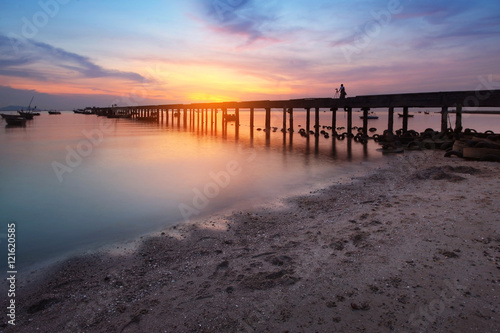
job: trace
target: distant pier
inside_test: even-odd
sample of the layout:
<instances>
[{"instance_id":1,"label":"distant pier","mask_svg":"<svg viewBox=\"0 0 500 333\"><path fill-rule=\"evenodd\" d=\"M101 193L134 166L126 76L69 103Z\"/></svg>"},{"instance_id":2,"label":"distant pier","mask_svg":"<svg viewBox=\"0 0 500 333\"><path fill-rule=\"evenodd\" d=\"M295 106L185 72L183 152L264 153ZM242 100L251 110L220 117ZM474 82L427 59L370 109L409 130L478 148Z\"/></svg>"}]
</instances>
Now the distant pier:
<instances>
[{"instance_id":1,"label":"distant pier","mask_svg":"<svg viewBox=\"0 0 500 333\"><path fill-rule=\"evenodd\" d=\"M265 131L269 137L271 130L271 112L283 112L283 130L293 129L294 109L305 109L307 113L305 130L308 134L311 130L311 109L314 113L314 128L319 129L319 115L320 109L329 108L332 112L331 128L335 131L336 127L337 112L340 110L347 113L347 128L348 134L352 134L352 113L355 108L363 110L363 122L362 133L368 135L368 117L370 109L387 109L388 115L387 131L394 132L394 112L397 107L402 110L403 126L402 131L407 133L410 108L441 108L441 132L446 132L448 128L448 114L452 113L456 114L456 131L462 131L462 114L466 113L487 114L500 114L500 111L487 111L483 108L500 107L500 90L478 90L476 91L460 91L416 93L358 96L344 99L332 98L313 98L282 100L271 100L232 102L153 105L139 106L117 106L110 108L96 108L96 113L113 117L129 118L146 121L172 123L176 121L180 126L180 120L186 126L197 121L207 124L210 112L210 120L212 124L217 121L217 113L222 111L223 121L230 119L236 122L234 130L239 131L240 110L250 110L250 127L253 134L255 109L265 109ZM473 109L464 112L463 108Z\"/></svg>"}]
</instances>

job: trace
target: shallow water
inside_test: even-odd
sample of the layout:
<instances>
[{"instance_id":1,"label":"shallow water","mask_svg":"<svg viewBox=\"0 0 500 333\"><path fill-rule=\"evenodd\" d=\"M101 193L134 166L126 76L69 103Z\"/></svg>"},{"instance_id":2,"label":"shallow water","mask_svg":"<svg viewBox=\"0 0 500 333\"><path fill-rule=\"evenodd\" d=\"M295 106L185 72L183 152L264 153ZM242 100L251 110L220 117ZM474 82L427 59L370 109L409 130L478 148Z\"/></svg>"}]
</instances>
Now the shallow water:
<instances>
[{"instance_id":1,"label":"shallow water","mask_svg":"<svg viewBox=\"0 0 500 333\"><path fill-rule=\"evenodd\" d=\"M344 175L361 163L375 163L383 158L372 140L365 146L350 140L340 141L319 137L306 139L297 134L270 133L269 139L264 132L255 130L251 137L248 112L241 111L242 122L237 136L233 122L225 131L221 126L220 113L217 127L202 123L184 127L176 122L167 124L145 123L130 120L101 118L93 115L79 115L68 112L58 115L41 114L22 128L9 128L0 123L0 207L4 230L0 230L2 245L6 244L7 223L14 221L17 225L17 267L28 266L115 242L130 240L180 222L206 216L231 207L247 208L319 184L327 184ZM422 130L428 127L439 128L440 115L428 115L410 119L410 128ZM305 112L295 112L294 126L297 133L299 126L305 127ZM386 122L382 112L379 120L370 120L370 127L378 127L380 134ZM271 125L281 128L283 119L281 112L273 112ZM331 112L320 112L320 125L331 124ZM256 128L264 126L264 111L257 111L255 121ZM345 126L345 115L339 112L337 126ZM362 126L357 113L354 118L354 125ZM487 126L492 121L486 120L483 125ZM4 267L7 260L2 260L0 264ZM311 127L314 120L311 112ZM478 130L485 129L476 124Z\"/></svg>"}]
</instances>

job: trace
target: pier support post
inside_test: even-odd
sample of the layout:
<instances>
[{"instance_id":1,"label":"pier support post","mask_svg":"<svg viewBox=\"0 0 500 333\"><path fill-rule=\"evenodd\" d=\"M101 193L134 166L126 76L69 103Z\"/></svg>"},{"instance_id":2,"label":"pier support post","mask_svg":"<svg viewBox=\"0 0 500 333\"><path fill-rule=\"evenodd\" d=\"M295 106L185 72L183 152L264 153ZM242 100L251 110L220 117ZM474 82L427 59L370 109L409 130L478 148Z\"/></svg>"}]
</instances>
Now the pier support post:
<instances>
[{"instance_id":1,"label":"pier support post","mask_svg":"<svg viewBox=\"0 0 500 333\"><path fill-rule=\"evenodd\" d=\"M251 131L253 131L254 125L254 108L250 108L250 125Z\"/></svg>"},{"instance_id":2,"label":"pier support post","mask_svg":"<svg viewBox=\"0 0 500 333\"><path fill-rule=\"evenodd\" d=\"M455 132L457 133L461 133L462 131L462 105L457 105L456 110L456 117Z\"/></svg>"},{"instance_id":3,"label":"pier support post","mask_svg":"<svg viewBox=\"0 0 500 333\"><path fill-rule=\"evenodd\" d=\"M350 107L345 107L344 110L348 113L347 126L347 132L350 138L352 135L352 108Z\"/></svg>"},{"instance_id":4,"label":"pier support post","mask_svg":"<svg viewBox=\"0 0 500 333\"><path fill-rule=\"evenodd\" d=\"M187 110L185 107L183 110L183 123L185 129L187 126Z\"/></svg>"},{"instance_id":5,"label":"pier support post","mask_svg":"<svg viewBox=\"0 0 500 333\"><path fill-rule=\"evenodd\" d=\"M253 139L254 135L254 108L250 108L250 138Z\"/></svg>"},{"instance_id":6,"label":"pier support post","mask_svg":"<svg viewBox=\"0 0 500 333\"><path fill-rule=\"evenodd\" d=\"M363 131L364 135L368 135L368 111L371 109L366 107L361 109L363 112Z\"/></svg>"},{"instance_id":7,"label":"pier support post","mask_svg":"<svg viewBox=\"0 0 500 333\"><path fill-rule=\"evenodd\" d=\"M223 133L223 137L226 137L227 135L227 124L228 126L227 117L227 108L223 108L222 111L222 121Z\"/></svg>"},{"instance_id":8,"label":"pier support post","mask_svg":"<svg viewBox=\"0 0 500 333\"><path fill-rule=\"evenodd\" d=\"M240 119L240 115L239 108L235 108L235 131L236 139L238 139L239 135Z\"/></svg>"},{"instance_id":9,"label":"pier support post","mask_svg":"<svg viewBox=\"0 0 500 333\"><path fill-rule=\"evenodd\" d=\"M265 124L266 134L267 135L271 134L270 133L271 123L271 108L266 108Z\"/></svg>"},{"instance_id":10,"label":"pier support post","mask_svg":"<svg viewBox=\"0 0 500 333\"><path fill-rule=\"evenodd\" d=\"M442 107L441 116L441 132L444 133L447 131L448 125L448 107L444 106L446 107Z\"/></svg>"},{"instance_id":11,"label":"pier support post","mask_svg":"<svg viewBox=\"0 0 500 333\"><path fill-rule=\"evenodd\" d=\"M200 127L200 109L195 109L197 121L197 131L199 131Z\"/></svg>"},{"instance_id":12,"label":"pier support post","mask_svg":"<svg viewBox=\"0 0 500 333\"><path fill-rule=\"evenodd\" d=\"M215 133L217 134L218 117L218 108L215 108L214 113L214 119L215 117L214 123Z\"/></svg>"},{"instance_id":13,"label":"pier support post","mask_svg":"<svg viewBox=\"0 0 500 333\"><path fill-rule=\"evenodd\" d=\"M306 108L306 131L308 136L309 136L310 130L310 108Z\"/></svg>"},{"instance_id":14,"label":"pier support post","mask_svg":"<svg viewBox=\"0 0 500 333\"><path fill-rule=\"evenodd\" d=\"M282 128L283 128L282 132L286 134L287 130L286 116L287 108L283 108L283 123Z\"/></svg>"},{"instance_id":15,"label":"pier support post","mask_svg":"<svg viewBox=\"0 0 500 333\"><path fill-rule=\"evenodd\" d=\"M408 119L409 109L408 107L404 107L403 110L403 133L406 133L408 130Z\"/></svg>"},{"instance_id":16,"label":"pier support post","mask_svg":"<svg viewBox=\"0 0 500 333\"><path fill-rule=\"evenodd\" d=\"M318 107L316 108L315 109L315 135L318 136L319 136L320 129L319 120L319 113L320 109Z\"/></svg>"},{"instance_id":17,"label":"pier support post","mask_svg":"<svg viewBox=\"0 0 500 333\"><path fill-rule=\"evenodd\" d=\"M388 132L392 134L393 132L394 134L394 107L389 107L388 114Z\"/></svg>"},{"instance_id":18,"label":"pier support post","mask_svg":"<svg viewBox=\"0 0 500 333\"><path fill-rule=\"evenodd\" d=\"M332 114L332 122L331 124L333 133L336 133L336 114L338 109L336 108L331 108Z\"/></svg>"},{"instance_id":19,"label":"pier support post","mask_svg":"<svg viewBox=\"0 0 500 333\"><path fill-rule=\"evenodd\" d=\"M290 132L291 133L295 132L294 131L294 123L293 108L289 108L288 110L289 114Z\"/></svg>"}]
</instances>

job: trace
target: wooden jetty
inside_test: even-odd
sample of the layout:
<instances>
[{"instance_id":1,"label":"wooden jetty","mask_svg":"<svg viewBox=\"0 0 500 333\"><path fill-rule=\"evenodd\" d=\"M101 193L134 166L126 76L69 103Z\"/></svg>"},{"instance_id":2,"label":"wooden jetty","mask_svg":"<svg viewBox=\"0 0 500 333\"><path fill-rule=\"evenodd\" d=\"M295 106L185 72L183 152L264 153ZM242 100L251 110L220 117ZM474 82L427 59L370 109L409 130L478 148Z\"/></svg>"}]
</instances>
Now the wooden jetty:
<instances>
[{"instance_id":1,"label":"wooden jetty","mask_svg":"<svg viewBox=\"0 0 500 333\"><path fill-rule=\"evenodd\" d=\"M307 113L306 120L306 130L308 134L311 129L310 113L312 109L315 115L315 129L319 128L319 115L320 109L329 108L332 112L331 128L336 129L336 119L337 111L341 110L347 113L347 132L352 135L352 115L353 109L359 109L363 111L363 133L368 134L368 114L371 109L387 109L388 115L387 131L394 132L394 109L402 108L403 132L408 131L408 124L409 112L411 108L441 108L441 132L447 131L449 108L455 108L452 112L456 114L456 129L462 130L462 113L481 113L482 108L500 107L500 90L477 90L469 91L433 92L359 96L342 99L332 98L311 98L284 100L271 100L232 102L153 105L141 106L117 106L110 108L97 108L97 112L101 111L110 114L130 115L132 119L161 122L165 120L167 125L171 119L173 125L175 117L179 126L182 118L183 125L194 124L196 117L198 122L208 123L208 115L210 111L210 121L214 124L214 117L220 110L223 115L222 119L229 119L228 110L230 111L235 122L235 131L239 132L239 116L241 110L250 110L250 127L253 134L254 122L254 109L266 109L265 124L265 129L268 136L271 131L271 112L283 112L283 129L287 130L287 115L288 117L289 128L293 129L293 119L294 109L305 109ZM473 109L474 111L463 111L463 108Z\"/></svg>"}]
</instances>

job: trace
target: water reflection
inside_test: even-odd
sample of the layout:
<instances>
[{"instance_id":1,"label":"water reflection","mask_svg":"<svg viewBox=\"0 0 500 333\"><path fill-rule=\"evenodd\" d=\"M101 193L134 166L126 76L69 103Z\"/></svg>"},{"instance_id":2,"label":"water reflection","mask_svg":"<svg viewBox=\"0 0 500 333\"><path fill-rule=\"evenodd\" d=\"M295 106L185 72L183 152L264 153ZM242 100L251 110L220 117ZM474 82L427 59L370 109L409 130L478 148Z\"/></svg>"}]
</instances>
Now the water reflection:
<instances>
[{"instance_id":1,"label":"water reflection","mask_svg":"<svg viewBox=\"0 0 500 333\"><path fill-rule=\"evenodd\" d=\"M63 114L54 118L45 114L35 119L24 128L4 128L0 133L0 182L0 207L5 221L17 221L19 226L19 261L25 264L46 260L65 254L135 237L193 217L208 216L222 209L239 206L243 208L270 201L278 196L322 183L352 167L349 161L371 160L379 156L372 142L365 145L348 140L340 141L312 135L304 138L296 130L305 124L303 114L296 111L294 122L295 132L280 132L284 120L278 112L271 117L271 127L276 127L277 131L257 131L265 125L265 113L256 110L252 130L249 112L240 111L240 127L234 122L223 122L222 112L192 109L187 114L170 112L162 117L160 123L144 122L128 119L108 119L91 115ZM62 173L60 182L53 168L54 161L71 169ZM327 125L329 119L319 117ZM82 154L76 159L79 149Z\"/></svg>"},{"instance_id":2,"label":"water reflection","mask_svg":"<svg viewBox=\"0 0 500 333\"><path fill-rule=\"evenodd\" d=\"M303 127L307 121L305 113L295 112L295 121L290 121L290 127L286 128L286 119L280 119L281 110L272 114L271 121L271 130L265 131L265 111L256 110L253 116L247 111L239 111L240 117L239 125L234 121L226 121L222 110L191 109L186 111L186 116L181 111L181 116L176 117L176 122L174 128L182 128L189 132L199 135L219 137L225 141L235 141L252 147L256 144L271 148L281 147L281 153L292 152L300 153L306 155L312 154L316 156L327 157L337 160L351 161L357 158L368 159L374 152L375 144L354 142L351 137L341 141L337 140L333 134L334 130L325 130L321 124L328 124L332 121L330 113L321 114L318 119L320 126L317 132L322 128L329 135L311 134L304 137L298 134L298 129ZM172 128L167 121L160 120L160 127ZM281 120L281 127L276 123Z\"/></svg>"}]
</instances>

